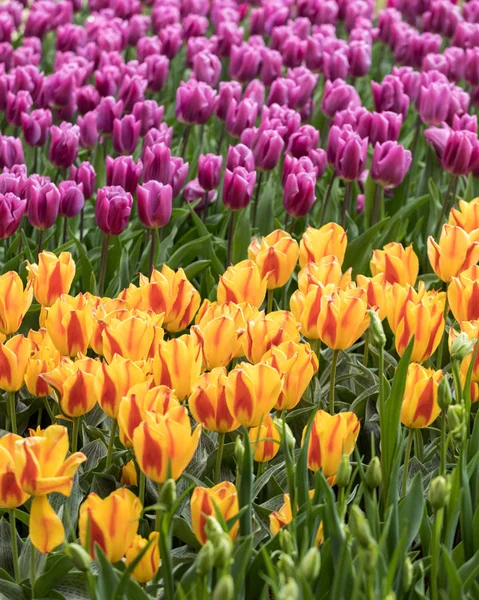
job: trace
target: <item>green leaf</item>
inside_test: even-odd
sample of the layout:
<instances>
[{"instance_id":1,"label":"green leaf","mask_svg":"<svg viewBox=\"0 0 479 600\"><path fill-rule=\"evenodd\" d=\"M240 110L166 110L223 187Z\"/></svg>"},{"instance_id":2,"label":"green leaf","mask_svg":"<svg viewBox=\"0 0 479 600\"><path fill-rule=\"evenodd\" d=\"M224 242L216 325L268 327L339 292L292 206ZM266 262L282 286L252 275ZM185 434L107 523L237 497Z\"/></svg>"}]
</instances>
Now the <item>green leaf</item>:
<instances>
[{"instance_id":1,"label":"green leaf","mask_svg":"<svg viewBox=\"0 0 479 600\"><path fill-rule=\"evenodd\" d=\"M240 483L238 493L239 508L247 507L240 520L240 535L244 537L250 536L252 529L252 503L253 499L252 495L253 477L253 462L252 453L247 430L245 429L243 433L244 454L242 463Z\"/></svg>"},{"instance_id":2,"label":"green leaf","mask_svg":"<svg viewBox=\"0 0 479 600\"><path fill-rule=\"evenodd\" d=\"M343 268L345 272L348 268L352 268L355 274L364 272L366 265L369 263L372 244L376 242L378 233L383 229L390 219L388 216L368 229L358 237L349 243L346 251Z\"/></svg>"},{"instance_id":3,"label":"green leaf","mask_svg":"<svg viewBox=\"0 0 479 600\"><path fill-rule=\"evenodd\" d=\"M399 527L400 531L407 530L406 546L406 550L409 548L418 534L422 521L424 509L424 491L421 473L417 472L415 475L409 488L408 493L404 499L399 503Z\"/></svg>"},{"instance_id":4,"label":"green leaf","mask_svg":"<svg viewBox=\"0 0 479 600\"><path fill-rule=\"evenodd\" d=\"M233 243L232 262L235 264L247 258L247 250L251 240L251 235L250 204L246 208L240 211L236 212L236 218L235 222Z\"/></svg>"},{"instance_id":5,"label":"green leaf","mask_svg":"<svg viewBox=\"0 0 479 600\"><path fill-rule=\"evenodd\" d=\"M48 557L44 573L36 579L34 587L35 597L40 598L46 598L51 590L56 586L73 567L73 564L70 558L63 554L55 554Z\"/></svg>"}]
</instances>

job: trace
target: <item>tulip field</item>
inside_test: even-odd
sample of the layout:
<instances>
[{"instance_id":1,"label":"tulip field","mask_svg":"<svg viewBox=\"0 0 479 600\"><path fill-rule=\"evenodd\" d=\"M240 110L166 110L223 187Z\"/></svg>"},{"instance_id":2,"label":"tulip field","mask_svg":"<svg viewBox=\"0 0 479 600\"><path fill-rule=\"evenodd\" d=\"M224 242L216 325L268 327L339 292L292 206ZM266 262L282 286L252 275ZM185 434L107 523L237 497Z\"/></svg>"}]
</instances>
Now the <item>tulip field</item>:
<instances>
[{"instance_id":1,"label":"tulip field","mask_svg":"<svg viewBox=\"0 0 479 600\"><path fill-rule=\"evenodd\" d=\"M0 600L479 600L479 0L2 0L0 12Z\"/></svg>"}]
</instances>

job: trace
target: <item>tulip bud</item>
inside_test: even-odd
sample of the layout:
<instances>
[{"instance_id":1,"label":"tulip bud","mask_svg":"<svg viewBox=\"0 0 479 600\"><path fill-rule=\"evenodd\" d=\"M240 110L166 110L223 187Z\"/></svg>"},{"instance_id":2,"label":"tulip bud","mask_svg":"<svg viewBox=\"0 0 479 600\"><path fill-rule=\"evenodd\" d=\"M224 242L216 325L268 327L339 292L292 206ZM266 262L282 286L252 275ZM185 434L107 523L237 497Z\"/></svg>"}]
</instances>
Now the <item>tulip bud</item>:
<instances>
[{"instance_id":1,"label":"tulip bud","mask_svg":"<svg viewBox=\"0 0 479 600\"><path fill-rule=\"evenodd\" d=\"M382 323L376 311L370 309L368 312L370 319L369 330L373 344L378 348L384 348L386 344L386 338L383 327Z\"/></svg>"},{"instance_id":2,"label":"tulip bud","mask_svg":"<svg viewBox=\"0 0 479 600\"><path fill-rule=\"evenodd\" d=\"M339 487L346 487L348 484L351 476L352 468L350 463L349 456L344 453L339 463L338 469L336 477L336 482Z\"/></svg>"},{"instance_id":3,"label":"tulip bud","mask_svg":"<svg viewBox=\"0 0 479 600\"><path fill-rule=\"evenodd\" d=\"M91 566L92 560L90 556L83 547L75 543L71 543L66 545L64 550L66 555L71 559L77 569L83 572L87 572Z\"/></svg>"},{"instance_id":4,"label":"tulip bud","mask_svg":"<svg viewBox=\"0 0 479 600\"><path fill-rule=\"evenodd\" d=\"M374 456L370 462L366 471L365 476L366 482L369 488L374 489L380 486L382 481L382 475L380 461L378 457Z\"/></svg>"},{"instance_id":5,"label":"tulip bud","mask_svg":"<svg viewBox=\"0 0 479 600\"><path fill-rule=\"evenodd\" d=\"M286 555L291 556L295 554L295 547L293 539L290 532L284 528L280 530L278 535L280 548Z\"/></svg>"},{"instance_id":6,"label":"tulip bud","mask_svg":"<svg viewBox=\"0 0 479 600\"><path fill-rule=\"evenodd\" d=\"M368 521L360 508L355 503L351 508L350 512L349 527L354 537L356 537L360 545L364 548L368 548L373 541Z\"/></svg>"},{"instance_id":7,"label":"tulip bud","mask_svg":"<svg viewBox=\"0 0 479 600\"><path fill-rule=\"evenodd\" d=\"M409 557L406 557L403 568L402 577L402 584L403 590L407 593L411 587L413 580L413 574L414 569L411 561Z\"/></svg>"},{"instance_id":8,"label":"tulip bud","mask_svg":"<svg viewBox=\"0 0 479 600\"><path fill-rule=\"evenodd\" d=\"M294 577L296 574L296 565L294 559L290 555L283 552L277 562L277 569L286 577ZM280 536L284 533L289 533L285 530L280 531ZM281 543L281 536L280 538L280 545ZM290 596L287 597L290 598Z\"/></svg>"},{"instance_id":9,"label":"tulip bud","mask_svg":"<svg viewBox=\"0 0 479 600\"><path fill-rule=\"evenodd\" d=\"M158 500L160 504L164 504L169 510L176 500L176 484L174 480L170 478L162 485Z\"/></svg>"},{"instance_id":10,"label":"tulip bud","mask_svg":"<svg viewBox=\"0 0 479 600\"><path fill-rule=\"evenodd\" d=\"M447 484L446 479L442 476L438 476L431 481L429 488L428 495L428 499L434 511L437 511L445 506L448 500L448 495Z\"/></svg>"},{"instance_id":11,"label":"tulip bud","mask_svg":"<svg viewBox=\"0 0 479 600\"><path fill-rule=\"evenodd\" d=\"M213 591L212 600L234 600L235 596L235 590L234 581L231 575L229 574L225 574L220 578Z\"/></svg>"},{"instance_id":12,"label":"tulip bud","mask_svg":"<svg viewBox=\"0 0 479 600\"><path fill-rule=\"evenodd\" d=\"M474 346L475 340L471 340L465 332L461 332L460 334L456 336L451 346L450 352L451 358L459 363L469 354L472 352Z\"/></svg>"},{"instance_id":13,"label":"tulip bud","mask_svg":"<svg viewBox=\"0 0 479 600\"><path fill-rule=\"evenodd\" d=\"M207 539L213 542L214 545L216 546L224 535L224 531L217 519L212 515L208 515L206 518L206 523L204 531L205 531Z\"/></svg>"},{"instance_id":14,"label":"tulip bud","mask_svg":"<svg viewBox=\"0 0 479 600\"><path fill-rule=\"evenodd\" d=\"M208 540L203 546L198 553L196 561L196 572L198 576L203 576L207 575L214 565L215 550L214 546L212 542Z\"/></svg>"},{"instance_id":15,"label":"tulip bud","mask_svg":"<svg viewBox=\"0 0 479 600\"><path fill-rule=\"evenodd\" d=\"M289 578L286 584L281 587L278 596L277 595L278 600L298 600L301 596L299 588L294 578Z\"/></svg>"},{"instance_id":16,"label":"tulip bud","mask_svg":"<svg viewBox=\"0 0 479 600\"><path fill-rule=\"evenodd\" d=\"M307 552L301 561L300 566L300 571L303 576L309 583L314 584L319 575L321 566L321 559L320 554L317 548L311 547Z\"/></svg>"},{"instance_id":17,"label":"tulip bud","mask_svg":"<svg viewBox=\"0 0 479 600\"><path fill-rule=\"evenodd\" d=\"M449 407L447 412L448 430L452 433L457 432L463 426L464 422L464 416L465 412L464 407L460 404L454 404Z\"/></svg>"},{"instance_id":18,"label":"tulip bud","mask_svg":"<svg viewBox=\"0 0 479 600\"><path fill-rule=\"evenodd\" d=\"M442 411L446 411L452 403L452 398L451 391L449 383L449 378L445 375L441 380L439 384L438 391L438 403Z\"/></svg>"},{"instance_id":19,"label":"tulip bud","mask_svg":"<svg viewBox=\"0 0 479 600\"><path fill-rule=\"evenodd\" d=\"M241 436L237 436L235 441L234 454L236 462L238 465L242 465L243 461L244 453L244 445Z\"/></svg>"},{"instance_id":20,"label":"tulip bud","mask_svg":"<svg viewBox=\"0 0 479 600\"><path fill-rule=\"evenodd\" d=\"M215 551L215 556L214 563L217 568L222 569L230 565L233 547L233 543L228 534L224 533L225 534L214 543Z\"/></svg>"},{"instance_id":21,"label":"tulip bud","mask_svg":"<svg viewBox=\"0 0 479 600\"><path fill-rule=\"evenodd\" d=\"M296 440L288 424L285 423L284 429L286 437L286 443L288 447L290 452L293 453L296 446ZM281 419L274 419L279 432L283 435L283 423Z\"/></svg>"}]
</instances>

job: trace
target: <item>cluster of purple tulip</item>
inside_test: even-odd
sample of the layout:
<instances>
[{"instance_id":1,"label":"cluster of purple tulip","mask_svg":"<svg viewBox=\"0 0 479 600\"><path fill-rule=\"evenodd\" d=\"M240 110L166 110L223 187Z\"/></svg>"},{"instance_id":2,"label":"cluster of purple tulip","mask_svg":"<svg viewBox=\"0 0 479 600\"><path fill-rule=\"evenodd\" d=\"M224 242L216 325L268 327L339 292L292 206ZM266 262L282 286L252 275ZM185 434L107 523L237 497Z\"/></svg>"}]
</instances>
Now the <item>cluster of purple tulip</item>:
<instances>
[{"instance_id":1,"label":"cluster of purple tulip","mask_svg":"<svg viewBox=\"0 0 479 600\"><path fill-rule=\"evenodd\" d=\"M471 173L479 176L479 152L476 117L468 114L470 102L479 102L479 0L466 3L462 9L448 0L391 0L375 19L373 0L262 0L259 7L233 0L74 0L23 2L12 0L0 5L0 109L4 118L0 146L0 238L11 236L26 210L30 224L41 231L53 226L59 214L67 219L82 213L85 200L94 199L97 224L106 234L119 235L127 225L136 196L139 217L146 227L156 230L169 222L174 200L181 195L206 215L221 185L223 204L233 211L245 208L255 195L252 216L254 226L264 174L282 168L283 203L287 218L308 215L316 199L318 181L330 166L331 175L320 213L324 218L335 178L344 181L343 220L362 205L362 195L353 206L352 182L371 178L379 189L399 187L408 172L422 127L426 125L425 139L433 145L443 169L456 178ZM354 84L370 73L375 41L400 64L379 82L371 81L374 111L366 109ZM191 127L208 123L221 124L216 154L201 154L192 169L184 159ZM414 106L417 116L416 134L409 150L398 142L404 121ZM176 79L175 127L164 121L165 109L157 101L168 100L168 84ZM99 146L107 148L105 185L97 189L94 157ZM231 142L224 161L221 149L225 135ZM380 193L374 219L385 212ZM322 141L316 125L318 110L323 120ZM24 166L27 145L32 163ZM381 60L375 68L381 79ZM441 53L444 38L449 46Z\"/></svg>"}]
</instances>

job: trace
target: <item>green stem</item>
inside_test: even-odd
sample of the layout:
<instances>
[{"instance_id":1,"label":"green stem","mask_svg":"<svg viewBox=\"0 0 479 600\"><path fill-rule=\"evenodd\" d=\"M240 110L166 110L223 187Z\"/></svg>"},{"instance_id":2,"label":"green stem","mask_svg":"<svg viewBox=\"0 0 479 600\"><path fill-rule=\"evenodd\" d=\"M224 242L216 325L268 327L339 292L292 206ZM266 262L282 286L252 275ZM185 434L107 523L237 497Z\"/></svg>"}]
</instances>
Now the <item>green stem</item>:
<instances>
[{"instance_id":1,"label":"green stem","mask_svg":"<svg viewBox=\"0 0 479 600\"><path fill-rule=\"evenodd\" d=\"M433 535L431 542L431 573L430 584L431 600L438 600L438 592L437 585L439 573L440 543L441 533L444 513L444 509L440 508L436 513L434 523Z\"/></svg>"},{"instance_id":2,"label":"green stem","mask_svg":"<svg viewBox=\"0 0 479 600\"><path fill-rule=\"evenodd\" d=\"M437 358L437 362L436 364L438 369L442 369L443 360L443 356L446 338L447 336L445 328L438 348ZM448 300L447 295L446 291L446 296L443 315L445 326L447 322L447 316L449 308Z\"/></svg>"},{"instance_id":3,"label":"green stem","mask_svg":"<svg viewBox=\"0 0 479 600\"><path fill-rule=\"evenodd\" d=\"M64 245L67 241L68 233L68 221L66 216L64 217L63 226L63 235L62 242Z\"/></svg>"},{"instance_id":4,"label":"green stem","mask_svg":"<svg viewBox=\"0 0 479 600\"><path fill-rule=\"evenodd\" d=\"M410 457L411 453L413 439L414 439L413 433L410 429L408 432L408 436L405 454L404 466L403 470L402 493L403 498L406 495L407 489L408 470Z\"/></svg>"},{"instance_id":5,"label":"green stem","mask_svg":"<svg viewBox=\"0 0 479 600\"><path fill-rule=\"evenodd\" d=\"M462 387L460 379L459 365L457 360L452 360L451 363L453 377L455 389L456 399L456 403L462 403Z\"/></svg>"},{"instance_id":6,"label":"green stem","mask_svg":"<svg viewBox=\"0 0 479 600\"><path fill-rule=\"evenodd\" d=\"M443 476L445 473L446 457L447 453L446 436L446 416L444 410L441 416L441 436L440 445L441 443L440 450L440 470L439 474Z\"/></svg>"},{"instance_id":7,"label":"green stem","mask_svg":"<svg viewBox=\"0 0 479 600\"><path fill-rule=\"evenodd\" d=\"M161 512L159 508L158 508L156 512L155 527L155 531L159 532L160 534L160 539L161 537ZM158 483L157 488L157 503L159 503L160 496L162 487L162 483Z\"/></svg>"},{"instance_id":8,"label":"green stem","mask_svg":"<svg viewBox=\"0 0 479 600\"><path fill-rule=\"evenodd\" d=\"M79 417L73 419L72 439L71 446L71 450L72 454L76 452L77 452L78 444L79 424L80 420Z\"/></svg>"},{"instance_id":9,"label":"green stem","mask_svg":"<svg viewBox=\"0 0 479 600\"><path fill-rule=\"evenodd\" d=\"M159 524L160 530L160 539L159 539L161 563L161 569L163 576L164 588L166 600L173 600L175 596L173 573L171 559L171 529L168 520L168 515L166 514L161 517Z\"/></svg>"},{"instance_id":10,"label":"green stem","mask_svg":"<svg viewBox=\"0 0 479 600\"><path fill-rule=\"evenodd\" d=\"M259 173L256 184L256 191L253 206L253 219L252 224L254 228L256 226L257 214L258 207L259 201L260 191L262 180L263 175L263 171L259 171Z\"/></svg>"},{"instance_id":11,"label":"green stem","mask_svg":"<svg viewBox=\"0 0 479 600\"><path fill-rule=\"evenodd\" d=\"M218 446L214 474L214 482L216 485L219 481L220 472L222 460L225 441L225 433L218 433Z\"/></svg>"},{"instance_id":12,"label":"green stem","mask_svg":"<svg viewBox=\"0 0 479 600\"><path fill-rule=\"evenodd\" d=\"M34 544L31 544L31 548L30 569L30 582L32 593L32 600L35 598L34 590L34 586L36 578L36 574L35 553L35 549L33 545Z\"/></svg>"},{"instance_id":13,"label":"green stem","mask_svg":"<svg viewBox=\"0 0 479 600\"><path fill-rule=\"evenodd\" d=\"M108 254L109 244L109 234L105 233L102 247L101 256L100 274L99 281L99 295L102 296L104 291L106 271Z\"/></svg>"},{"instance_id":14,"label":"green stem","mask_svg":"<svg viewBox=\"0 0 479 600\"><path fill-rule=\"evenodd\" d=\"M42 252L43 236L43 230L40 229L38 233L37 244L37 255L38 255Z\"/></svg>"},{"instance_id":15,"label":"green stem","mask_svg":"<svg viewBox=\"0 0 479 600\"><path fill-rule=\"evenodd\" d=\"M268 289L267 298L267 310L266 314L268 314L272 312L273 308L273 300L274 290L270 289Z\"/></svg>"},{"instance_id":16,"label":"green stem","mask_svg":"<svg viewBox=\"0 0 479 600\"><path fill-rule=\"evenodd\" d=\"M320 226L324 225L324 221L326 214L327 209L331 196L332 189L336 178L336 174L337 173L333 172L327 190L326 194L323 201L320 218Z\"/></svg>"},{"instance_id":17,"label":"green stem","mask_svg":"<svg viewBox=\"0 0 479 600\"><path fill-rule=\"evenodd\" d=\"M437 223L436 232L435 236L437 241L439 239L443 224L444 218L454 204L457 190L458 177L454 175L451 175L448 188L446 194L439 219ZM452 201L449 199L452 198Z\"/></svg>"},{"instance_id":18,"label":"green stem","mask_svg":"<svg viewBox=\"0 0 479 600\"><path fill-rule=\"evenodd\" d=\"M12 433L17 434L16 410L16 393L11 391L7 393L8 399L8 409L11 425Z\"/></svg>"},{"instance_id":19,"label":"green stem","mask_svg":"<svg viewBox=\"0 0 479 600\"><path fill-rule=\"evenodd\" d=\"M341 222L342 227L344 227L346 222L346 216L350 208L350 202L352 191L352 182L347 181L345 187L344 197L343 202Z\"/></svg>"},{"instance_id":20,"label":"green stem","mask_svg":"<svg viewBox=\"0 0 479 600\"><path fill-rule=\"evenodd\" d=\"M155 263L156 243L156 231L155 229L151 229L151 243L150 247L149 264L149 269L148 274L150 277L152 273L154 268Z\"/></svg>"},{"instance_id":21,"label":"green stem","mask_svg":"<svg viewBox=\"0 0 479 600\"><path fill-rule=\"evenodd\" d=\"M365 342L363 358L363 365L367 367L369 355L369 343L370 339L369 330L367 330L365 336Z\"/></svg>"},{"instance_id":22,"label":"green stem","mask_svg":"<svg viewBox=\"0 0 479 600\"><path fill-rule=\"evenodd\" d=\"M374 197L373 209L372 220L372 225L375 225L379 219L383 218L384 214L384 200L383 187L379 184L375 182Z\"/></svg>"},{"instance_id":23,"label":"green stem","mask_svg":"<svg viewBox=\"0 0 479 600\"><path fill-rule=\"evenodd\" d=\"M233 240L234 231L235 211L231 211L229 226L228 236L227 255L227 268L230 266L232 258Z\"/></svg>"},{"instance_id":24,"label":"green stem","mask_svg":"<svg viewBox=\"0 0 479 600\"><path fill-rule=\"evenodd\" d=\"M144 472L140 469L139 488L139 497L142 505L144 506L145 493L146 479Z\"/></svg>"},{"instance_id":25,"label":"green stem","mask_svg":"<svg viewBox=\"0 0 479 600\"><path fill-rule=\"evenodd\" d=\"M51 420L52 424L54 424L56 420L56 418L53 412L47 397L46 395L43 399L44 405L49 416Z\"/></svg>"},{"instance_id":26,"label":"green stem","mask_svg":"<svg viewBox=\"0 0 479 600\"><path fill-rule=\"evenodd\" d=\"M15 582L18 583L20 582L20 577L18 557L18 546L16 526L16 521L15 510L13 509L8 511L9 513L10 526L13 561L14 572Z\"/></svg>"},{"instance_id":27,"label":"green stem","mask_svg":"<svg viewBox=\"0 0 479 600\"><path fill-rule=\"evenodd\" d=\"M329 403L329 411L331 415L334 415L335 409L335 387L336 371L339 352L338 350L333 350L332 360L331 367L330 384Z\"/></svg>"},{"instance_id":28,"label":"green stem","mask_svg":"<svg viewBox=\"0 0 479 600\"><path fill-rule=\"evenodd\" d=\"M379 403L380 419L380 428L381 442L385 444L385 436L386 434L384 430L385 406L384 379L384 347L380 346L378 349L378 375L379 379L378 384L378 399Z\"/></svg>"},{"instance_id":29,"label":"green stem","mask_svg":"<svg viewBox=\"0 0 479 600\"><path fill-rule=\"evenodd\" d=\"M114 446L115 437L116 433L117 425L117 421L116 419L112 419L111 427L110 432L110 437L108 447L106 463L106 469L107 469L111 466Z\"/></svg>"}]
</instances>

